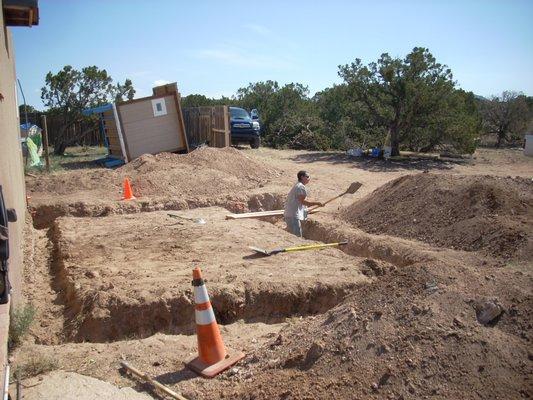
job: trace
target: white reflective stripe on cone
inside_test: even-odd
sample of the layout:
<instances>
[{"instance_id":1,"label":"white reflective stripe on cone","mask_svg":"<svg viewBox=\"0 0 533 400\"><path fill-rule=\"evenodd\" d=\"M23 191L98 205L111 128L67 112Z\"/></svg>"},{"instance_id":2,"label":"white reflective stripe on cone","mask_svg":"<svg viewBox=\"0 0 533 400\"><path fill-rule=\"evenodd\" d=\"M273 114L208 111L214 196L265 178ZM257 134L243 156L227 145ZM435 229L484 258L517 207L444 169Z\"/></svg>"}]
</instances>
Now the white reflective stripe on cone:
<instances>
[{"instance_id":1,"label":"white reflective stripe on cone","mask_svg":"<svg viewBox=\"0 0 533 400\"><path fill-rule=\"evenodd\" d=\"M195 314L196 322L197 325L208 325L214 322L216 322L215 316L212 308L211 307L206 310L202 310L202 311L195 310Z\"/></svg>"},{"instance_id":2,"label":"white reflective stripe on cone","mask_svg":"<svg viewBox=\"0 0 533 400\"><path fill-rule=\"evenodd\" d=\"M195 286L194 289L194 298L195 304L200 304L205 303L209 301L209 298L205 284L201 286Z\"/></svg>"}]
</instances>

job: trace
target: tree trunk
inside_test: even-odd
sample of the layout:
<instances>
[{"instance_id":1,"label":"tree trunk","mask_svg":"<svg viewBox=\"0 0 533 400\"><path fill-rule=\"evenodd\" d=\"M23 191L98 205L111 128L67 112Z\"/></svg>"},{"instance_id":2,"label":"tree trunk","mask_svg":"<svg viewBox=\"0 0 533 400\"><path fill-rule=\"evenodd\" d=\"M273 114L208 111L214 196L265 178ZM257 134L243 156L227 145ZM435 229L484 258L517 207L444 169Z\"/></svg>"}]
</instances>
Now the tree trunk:
<instances>
[{"instance_id":1,"label":"tree trunk","mask_svg":"<svg viewBox=\"0 0 533 400\"><path fill-rule=\"evenodd\" d=\"M57 142L54 146L54 154L57 155L62 155L65 151L67 146L70 146L75 144L82 138L89 133L94 130L94 127L90 127L86 129L73 136L68 139L64 139L64 134Z\"/></svg>"},{"instance_id":2,"label":"tree trunk","mask_svg":"<svg viewBox=\"0 0 533 400\"><path fill-rule=\"evenodd\" d=\"M391 156L398 156L400 155L399 148L400 144L399 133L397 127L394 127L390 129L391 149Z\"/></svg>"},{"instance_id":3,"label":"tree trunk","mask_svg":"<svg viewBox=\"0 0 533 400\"><path fill-rule=\"evenodd\" d=\"M505 133L500 130L497 135L498 136L496 146L497 148L501 148L500 147L502 143L502 140L505 139Z\"/></svg>"},{"instance_id":4,"label":"tree trunk","mask_svg":"<svg viewBox=\"0 0 533 400\"><path fill-rule=\"evenodd\" d=\"M63 155L66 149L67 145L68 144L64 141L60 141L54 145L54 154L57 155Z\"/></svg>"}]
</instances>

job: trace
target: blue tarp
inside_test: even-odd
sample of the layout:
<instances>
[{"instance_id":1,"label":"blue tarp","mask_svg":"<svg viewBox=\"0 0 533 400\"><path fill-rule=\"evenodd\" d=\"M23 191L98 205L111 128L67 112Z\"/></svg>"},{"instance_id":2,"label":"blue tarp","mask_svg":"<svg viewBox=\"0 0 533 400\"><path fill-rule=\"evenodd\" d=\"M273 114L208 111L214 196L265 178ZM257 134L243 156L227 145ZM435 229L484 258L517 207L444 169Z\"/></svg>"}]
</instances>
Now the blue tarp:
<instances>
[{"instance_id":1,"label":"blue tarp","mask_svg":"<svg viewBox=\"0 0 533 400\"><path fill-rule=\"evenodd\" d=\"M82 113L83 115L88 116L94 114L96 114L103 113L103 112L111 110L113 107L114 106L110 103L100 106L91 108L83 110Z\"/></svg>"},{"instance_id":2,"label":"blue tarp","mask_svg":"<svg viewBox=\"0 0 533 400\"><path fill-rule=\"evenodd\" d=\"M31 126L35 125L29 122L27 123L21 124L20 127L22 130L28 130Z\"/></svg>"}]
</instances>

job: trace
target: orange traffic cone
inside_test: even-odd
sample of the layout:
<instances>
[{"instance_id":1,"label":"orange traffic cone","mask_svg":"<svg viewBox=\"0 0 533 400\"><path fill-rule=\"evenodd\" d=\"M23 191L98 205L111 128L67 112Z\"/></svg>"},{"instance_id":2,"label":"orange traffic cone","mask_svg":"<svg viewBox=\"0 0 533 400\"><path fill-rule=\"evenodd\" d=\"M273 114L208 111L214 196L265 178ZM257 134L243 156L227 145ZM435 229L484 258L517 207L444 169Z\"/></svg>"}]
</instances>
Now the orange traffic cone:
<instances>
[{"instance_id":1,"label":"orange traffic cone","mask_svg":"<svg viewBox=\"0 0 533 400\"><path fill-rule=\"evenodd\" d=\"M186 364L187 367L205 377L211 378L228 368L243 358L245 354L241 352L229 352L225 347L220 332L209 298L201 272L199 268L193 269L193 279L192 284L194 289L195 311L195 315L197 330L198 349L199 355L194 359Z\"/></svg>"},{"instance_id":2,"label":"orange traffic cone","mask_svg":"<svg viewBox=\"0 0 533 400\"><path fill-rule=\"evenodd\" d=\"M129 179L127 178L125 178L123 184L123 199L121 200L129 200L136 199L133 195L132 190Z\"/></svg>"}]
</instances>

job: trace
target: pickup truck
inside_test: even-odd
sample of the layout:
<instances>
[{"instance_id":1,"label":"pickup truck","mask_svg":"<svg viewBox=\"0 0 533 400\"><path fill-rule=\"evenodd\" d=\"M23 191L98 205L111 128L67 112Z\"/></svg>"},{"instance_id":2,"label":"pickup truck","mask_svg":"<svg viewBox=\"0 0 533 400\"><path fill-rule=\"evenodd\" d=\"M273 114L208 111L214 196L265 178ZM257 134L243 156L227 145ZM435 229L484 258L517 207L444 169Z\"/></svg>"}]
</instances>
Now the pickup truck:
<instances>
[{"instance_id":1,"label":"pickup truck","mask_svg":"<svg viewBox=\"0 0 533 400\"><path fill-rule=\"evenodd\" d=\"M252 114L251 117L245 109L237 107L229 107L230 111L231 139L232 144L244 143L249 144L254 149L259 148L261 142L260 133L260 125L258 119L258 115L256 109L252 110Z\"/></svg>"}]
</instances>

